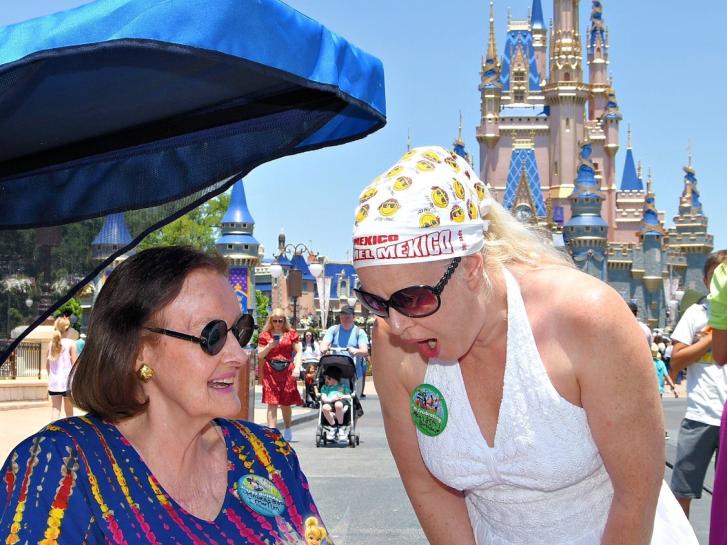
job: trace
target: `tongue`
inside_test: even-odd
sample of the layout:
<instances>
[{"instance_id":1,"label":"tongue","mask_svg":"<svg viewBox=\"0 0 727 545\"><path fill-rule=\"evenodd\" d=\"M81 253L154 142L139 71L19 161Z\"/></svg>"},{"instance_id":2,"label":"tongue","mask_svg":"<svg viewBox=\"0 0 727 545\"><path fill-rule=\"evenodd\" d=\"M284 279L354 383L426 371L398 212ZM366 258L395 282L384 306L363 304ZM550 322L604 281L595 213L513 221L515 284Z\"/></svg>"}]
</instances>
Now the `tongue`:
<instances>
[{"instance_id":1,"label":"tongue","mask_svg":"<svg viewBox=\"0 0 727 545\"><path fill-rule=\"evenodd\" d=\"M423 341L418 344L419 351L424 359L436 358L439 353L439 347L437 341L432 339L433 340Z\"/></svg>"}]
</instances>

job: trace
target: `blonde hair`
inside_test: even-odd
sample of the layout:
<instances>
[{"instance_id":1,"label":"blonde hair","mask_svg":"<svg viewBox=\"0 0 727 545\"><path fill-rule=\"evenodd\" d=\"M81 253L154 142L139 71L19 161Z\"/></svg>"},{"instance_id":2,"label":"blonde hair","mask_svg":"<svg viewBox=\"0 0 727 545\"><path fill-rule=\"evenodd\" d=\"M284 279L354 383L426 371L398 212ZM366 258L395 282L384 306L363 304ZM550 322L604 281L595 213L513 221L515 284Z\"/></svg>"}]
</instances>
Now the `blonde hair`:
<instances>
[{"instance_id":1,"label":"blonde hair","mask_svg":"<svg viewBox=\"0 0 727 545\"><path fill-rule=\"evenodd\" d=\"M320 543L323 539L327 538L327 532L325 528L318 525L318 520L314 517L308 517L305 521L305 535L306 543L316 542Z\"/></svg>"},{"instance_id":2,"label":"blonde hair","mask_svg":"<svg viewBox=\"0 0 727 545\"><path fill-rule=\"evenodd\" d=\"M70 320L64 316L59 316L54 323L54 330L51 345L50 354L52 359L56 359L60 356L62 347L61 342L62 335L70 328Z\"/></svg>"},{"instance_id":3,"label":"blonde hair","mask_svg":"<svg viewBox=\"0 0 727 545\"><path fill-rule=\"evenodd\" d=\"M516 219L513 215L500 204L493 199L489 204L489 212L482 218L490 221L489 228L485 235L485 245L482 251L487 263L503 265L516 264L522 264L535 268L545 265L557 265L570 267L574 266L572 259L566 251L557 249L546 236L546 232L540 228L524 224Z\"/></svg>"},{"instance_id":4,"label":"blonde hair","mask_svg":"<svg viewBox=\"0 0 727 545\"><path fill-rule=\"evenodd\" d=\"M272 320L273 317L279 318L280 317L284 318L283 330L286 332L292 330L284 310L281 308L275 308L267 318L266 322L263 328L263 332L269 332L273 329Z\"/></svg>"}]
</instances>

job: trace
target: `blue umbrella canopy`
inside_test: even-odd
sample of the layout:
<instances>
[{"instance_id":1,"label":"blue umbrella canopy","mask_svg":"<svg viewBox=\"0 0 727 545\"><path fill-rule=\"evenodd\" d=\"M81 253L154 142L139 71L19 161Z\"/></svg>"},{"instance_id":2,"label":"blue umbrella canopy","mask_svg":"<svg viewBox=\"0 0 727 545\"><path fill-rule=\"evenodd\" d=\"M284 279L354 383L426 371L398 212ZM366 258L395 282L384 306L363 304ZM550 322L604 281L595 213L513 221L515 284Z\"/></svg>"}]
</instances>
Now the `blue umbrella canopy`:
<instances>
[{"instance_id":1,"label":"blue umbrella canopy","mask_svg":"<svg viewBox=\"0 0 727 545\"><path fill-rule=\"evenodd\" d=\"M255 167L275 158L359 139L385 125L384 79L381 62L282 2L275 0L98 0L75 9L0 28L0 267L0 278L22 273L37 279L35 287L57 283L58 270L74 278L73 287L84 284L145 235L218 194ZM77 236L79 245L89 245L103 227L103 216L123 212L133 240L102 260L63 256L56 249L70 236ZM34 323L39 323L50 310L43 308ZM71 296L73 288L58 298L58 304Z\"/></svg>"}]
</instances>

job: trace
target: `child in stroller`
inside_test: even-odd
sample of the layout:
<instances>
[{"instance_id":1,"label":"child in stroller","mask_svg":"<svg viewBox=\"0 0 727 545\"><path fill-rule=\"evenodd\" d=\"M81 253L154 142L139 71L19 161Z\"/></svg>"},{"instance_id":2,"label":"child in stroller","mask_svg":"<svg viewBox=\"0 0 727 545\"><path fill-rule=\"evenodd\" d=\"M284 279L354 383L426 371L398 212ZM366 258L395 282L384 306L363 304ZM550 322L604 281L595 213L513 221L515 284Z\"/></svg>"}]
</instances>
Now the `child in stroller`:
<instances>
[{"instance_id":1,"label":"child in stroller","mask_svg":"<svg viewBox=\"0 0 727 545\"><path fill-rule=\"evenodd\" d=\"M350 447L354 447L360 442L356 428L356 418L363 413L354 393L356 374L354 362L350 356L334 354L321 357L316 382L319 389L317 393L320 403L318 427L316 433L316 445L320 446L332 442L348 442Z\"/></svg>"},{"instance_id":2,"label":"child in stroller","mask_svg":"<svg viewBox=\"0 0 727 545\"><path fill-rule=\"evenodd\" d=\"M321 389L322 414L329 425L324 427L328 440L334 441L339 433L344 437L348 435L348 429L343 426L344 422L344 400L347 401L351 399L351 391L348 386L340 382L342 372L340 368L336 367L328 367L324 373L324 385ZM335 410L335 418L332 412Z\"/></svg>"}]
</instances>

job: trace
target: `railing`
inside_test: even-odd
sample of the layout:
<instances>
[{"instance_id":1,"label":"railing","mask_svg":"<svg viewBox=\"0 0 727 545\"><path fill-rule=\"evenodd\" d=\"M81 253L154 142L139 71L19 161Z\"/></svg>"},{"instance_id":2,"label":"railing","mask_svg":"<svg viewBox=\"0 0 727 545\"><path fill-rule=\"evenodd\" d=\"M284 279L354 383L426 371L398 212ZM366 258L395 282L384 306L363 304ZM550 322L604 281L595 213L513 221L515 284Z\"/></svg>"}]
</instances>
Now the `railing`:
<instances>
[{"instance_id":1,"label":"railing","mask_svg":"<svg viewBox=\"0 0 727 545\"><path fill-rule=\"evenodd\" d=\"M41 379L41 343L21 342L11 354L7 360L0 365L0 379L33 378ZM0 340L0 349L9 345L9 341L4 340Z\"/></svg>"}]
</instances>

